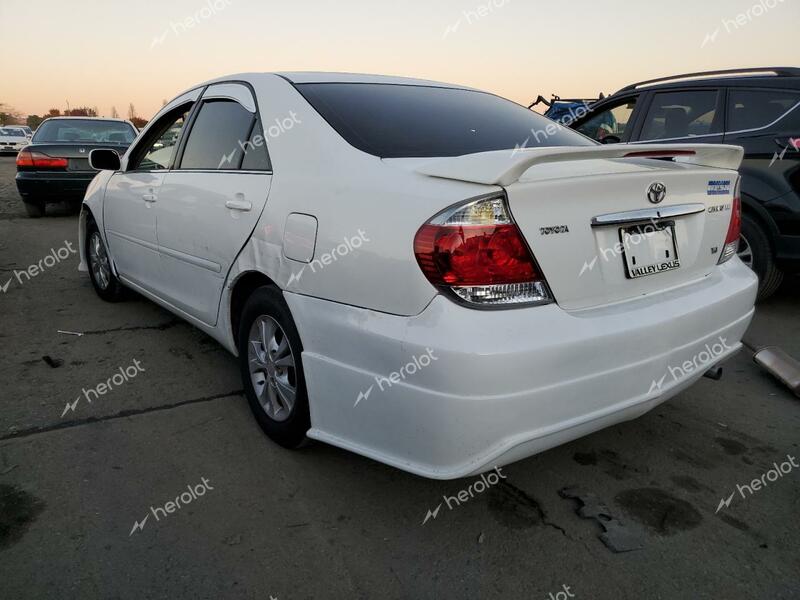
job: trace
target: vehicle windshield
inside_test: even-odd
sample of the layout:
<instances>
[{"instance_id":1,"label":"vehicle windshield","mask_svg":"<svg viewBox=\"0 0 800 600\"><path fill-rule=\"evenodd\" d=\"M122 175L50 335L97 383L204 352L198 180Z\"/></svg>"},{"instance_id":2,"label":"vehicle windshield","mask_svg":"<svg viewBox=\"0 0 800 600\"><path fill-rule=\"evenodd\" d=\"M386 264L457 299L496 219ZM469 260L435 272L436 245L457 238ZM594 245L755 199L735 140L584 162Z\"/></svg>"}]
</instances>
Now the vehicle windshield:
<instances>
[{"instance_id":1,"label":"vehicle windshield","mask_svg":"<svg viewBox=\"0 0 800 600\"><path fill-rule=\"evenodd\" d=\"M72 119L51 119L44 122L37 130L32 141L38 143L87 143L130 144L136 138L136 133L131 125L123 122L115 121Z\"/></svg>"},{"instance_id":2,"label":"vehicle windshield","mask_svg":"<svg viewBox=\"0 0 800 600\"><path fill-rule=\"evenodd\" d=\"M0 131L0 136L7 137L25 137L25 134L23 130L19 129L6 128L2 128Z\"/></svg>"},{"instance_id":3,"label":"vehicle windshield","mask_svg":"<svg viewBox=\"0 0 800 600\"><path fill-rule=\"evenodd\" d=\"M306 99L349 144L365 152L384 158L423 157L449 157L481 152L529 147L575 146L592 146L594 142L581 135L519 105L489 93L459 89L412 85L347 83L314 83L295 86Z\"/></svg>"}]
</instances>

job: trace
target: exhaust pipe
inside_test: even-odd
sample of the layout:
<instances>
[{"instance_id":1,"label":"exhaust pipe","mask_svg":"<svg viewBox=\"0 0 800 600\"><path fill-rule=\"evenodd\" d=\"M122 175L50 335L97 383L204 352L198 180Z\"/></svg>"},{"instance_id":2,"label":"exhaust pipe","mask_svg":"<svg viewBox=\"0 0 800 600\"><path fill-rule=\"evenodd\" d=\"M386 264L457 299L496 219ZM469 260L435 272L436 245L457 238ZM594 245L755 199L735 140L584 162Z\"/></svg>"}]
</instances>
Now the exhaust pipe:
<instances>
[{"instance_id":1,"label":"exhaust pipe","mask_svg":"<svg viewBox=\"0 0 800 600\"><path fill-rule=\"evenodd\" d=\"M800 363L780 348L774 346L764 347L760 349L756 348L745 340L743 340L743 344L749 349L754 352L753 361L786 386L798 397L800 397Z\"/></svg>"}]
</instances>

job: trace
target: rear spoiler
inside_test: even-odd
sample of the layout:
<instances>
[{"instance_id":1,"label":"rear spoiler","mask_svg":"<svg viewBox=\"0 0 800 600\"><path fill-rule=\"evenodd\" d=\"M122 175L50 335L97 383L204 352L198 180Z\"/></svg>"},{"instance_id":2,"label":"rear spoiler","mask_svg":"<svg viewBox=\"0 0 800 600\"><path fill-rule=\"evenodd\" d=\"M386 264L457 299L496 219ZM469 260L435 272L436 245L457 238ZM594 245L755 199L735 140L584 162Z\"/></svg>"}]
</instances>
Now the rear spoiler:
<instances>
[{"instance_id":1,"label":"rear spoiler","mask_svg":"<svg viewBox=\"0 0 800 600\"><path fill-rule=\"evenodd\" d=\"M493 151L471 154L457 157L436 159L416 169L418 173L430 176L491 185L507 186L517 181L530 168L539 164L559 162L602 159L649 158L674 158L677 162L722 169L738 170L745 151L739 146L712 144L614 144L601 146L581 147L551 147Z\"/></svg>"}]
</instances>

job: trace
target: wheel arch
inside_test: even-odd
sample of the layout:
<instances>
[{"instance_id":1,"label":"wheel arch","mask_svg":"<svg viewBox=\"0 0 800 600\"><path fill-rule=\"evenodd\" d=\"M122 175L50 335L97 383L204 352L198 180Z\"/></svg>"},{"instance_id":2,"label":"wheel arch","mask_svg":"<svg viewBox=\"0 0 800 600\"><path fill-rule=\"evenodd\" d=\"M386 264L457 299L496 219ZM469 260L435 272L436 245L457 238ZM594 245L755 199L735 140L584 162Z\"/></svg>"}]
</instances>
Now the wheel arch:
<instances>
[{"instance_id":1,"label":"wheel arch","mask_svg":"<svg viewBox=\"0 0 800 600\"><path fill-rule=\"evenodd\" d=\"M241 313L247 300L256 289L264 286L268 286L279 289L279 287L273 280L263 273L259 271L248 271L239 275L233 284L231 291L229 315L232 339L236 348L238 348L238 339Z\"/></svg>"},{"instance_id":2,"label":"wheel arch","mask_svg":"<svg viewBox=\"0 0 800 600\"><path fill-rule=\"evenodd\" d=\"M743 214L754 220L764 231L771 249L774 253L775 249L775 237L779 235L779 231L774 221L769 213L758 200L746 194L742 194L742 206Z\"/></svg>"}]
</instances>

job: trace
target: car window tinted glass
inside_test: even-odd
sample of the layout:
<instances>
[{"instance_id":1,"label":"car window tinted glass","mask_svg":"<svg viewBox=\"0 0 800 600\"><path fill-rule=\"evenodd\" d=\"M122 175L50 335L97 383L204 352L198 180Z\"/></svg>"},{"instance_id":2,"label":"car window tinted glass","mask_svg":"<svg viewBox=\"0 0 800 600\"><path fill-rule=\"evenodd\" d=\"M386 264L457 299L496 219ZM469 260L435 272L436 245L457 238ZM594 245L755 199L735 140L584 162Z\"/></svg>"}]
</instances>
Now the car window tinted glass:
<instances>
[{"instance_id":1,"label":"car window tinted glass","mask_svg":"<svg viewBox=\"0 0 800 600\"><path fill-rule=\"evenodd\" d=\"M191 128L181 162L180 169L193 169L234 170L240 167L253 125L254 115L245 109L238 102L226 100L215 100L204 102Z\"/></svg>"},{"instance_id":2,"label":"car window tinted glass","mask_svg":"<svg viewBox=\"0 0 800 600\"><path fill-rule=\"evenodd\" d=\"M728 131L739 131L764 127L774 122L785 114L800 102L800 93L777 90L730 90L729 94L728 115Z\"/></svg>"},{"instance_id":3,"label":"car window tinted glass","mask_svg":"<svg viewBox=\"0 0 800 600\"><path fill-rule=\"evenodd\" d=\"M580 132L589 137L598 141L602 140L609 135L613 135L622 139L629 124L637 102L637 98L632 98L624 100L624 102L603 110L592 116L575 128Z\"/></svg>"},{"instance_id":4,"label":"car window tinted glass","mask_svg":"<svg viewBox=\"0 0 800 600\"><path fill-rule=\"evenodd\" d=\"M656 93L645 120L640 140L650 140L684 138L714 133L712 126L716 112L717 98L717 91L689 91Z\"/></svg>"},{"instance_id":5,"label":"car window tinted glass","mask_svg":"<svg viewBox=\"0 0 800 600\"><path fill-rule=\"evenodd\" d=\"M124 122L82 119L48 119L40 125L35 134L33 141L37 143L86 143L121 144L128 145L135 139L136 133L132 126Z\"/></svg>"},{"instance_id":6,"label":"car window tinted glass","mask_svg":"<svg viewBox=\"0 0 800 600\"><path fill-rule=\"evenodd\" d=\"M296 87L309 102L348 143L365 152L385 158L458 156L472 153L523 147L592 145L591 141L578 134L512 102L490 94L467 90L407 85L340 83L300 84Z\"/></svg>"},{"instance_id":7,"label":"car window tinted glass","mask_svg":"<svg viewBox=\"0 0 800 600\"><path fill-rule=\"evenodd\" d=\"M244 158L241 166L242 170L255 170L262 171L271 170L271 166L265 140L260 122L256 122L249 140L247 144L245 144L246 148Z\"/></svg>"},{"instance_id":8,"label":"car window tinted glass","mask_svg":"<svg viewBox=\"0 0 800 600\"><path fill-rule=\"evenodd\" d=\"M169 168L174 153L179 140L180 134L192 105L188 105L162 118L160 122L155 125L155 130L148 134L150 142L146 142L147 148L139 161L132 165L132 169L151 170L160 170Z\"/></svg>"}]
</instances>

